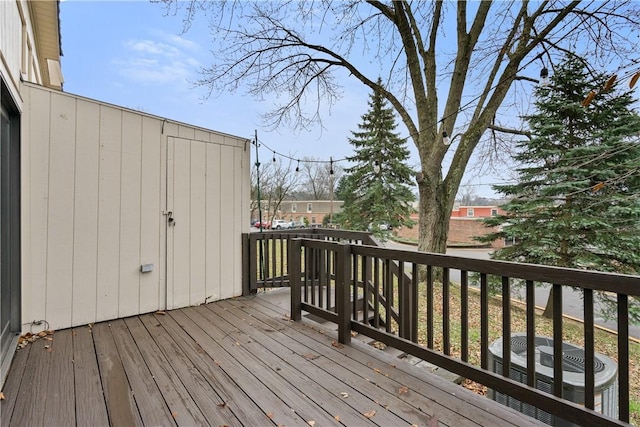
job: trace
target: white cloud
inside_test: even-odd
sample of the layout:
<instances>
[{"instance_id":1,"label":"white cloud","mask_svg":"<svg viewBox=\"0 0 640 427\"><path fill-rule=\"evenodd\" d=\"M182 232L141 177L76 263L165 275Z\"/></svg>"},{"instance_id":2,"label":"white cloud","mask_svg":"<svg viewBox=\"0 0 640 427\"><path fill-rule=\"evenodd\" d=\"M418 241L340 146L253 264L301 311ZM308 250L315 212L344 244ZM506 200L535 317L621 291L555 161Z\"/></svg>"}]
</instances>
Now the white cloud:
<instances>
[{"instance_id":1,"label":"white cloud","mask_svg":"<svg viewBox=\"0 0 640 427\"><path fill-rule=\"evenodd\" d=\"M201 51L196 43L179 36L155 30L150 32L151 38L141 39L129 39L123 43L123 55L113 61L117 68L120 75L139 84L151 85L170 84L182 87L189 86L189 79L195 79L195 74L200 62L194 55Z\"/></svg>"}]
</instances>

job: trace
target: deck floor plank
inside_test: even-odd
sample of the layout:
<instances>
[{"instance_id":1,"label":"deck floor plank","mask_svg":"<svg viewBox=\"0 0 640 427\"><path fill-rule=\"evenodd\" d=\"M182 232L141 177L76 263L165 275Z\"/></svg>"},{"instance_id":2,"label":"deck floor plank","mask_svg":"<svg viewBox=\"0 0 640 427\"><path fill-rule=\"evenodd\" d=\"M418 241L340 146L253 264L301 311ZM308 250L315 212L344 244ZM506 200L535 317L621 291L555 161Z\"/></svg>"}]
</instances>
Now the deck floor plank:
<instances>
[{"instance_id":1,"label":"deck floor plank","mask_svg":"<svg viewBox=\"0 0 640 427\"><path fill-rule=\"evenodd\" d=\"M163 396L134 340L122 318L111 322L111 330L117 348L144 425L163 426L175 426L175 421L167 406Z\"/></svg>"},{"instance_id":2,"label":"deck floor plank","mask_svg":"<svg viewBox=\"0 0 640 427\"><path fill-rule=\"evenodd\" d=\"M195 403L173 368L173 364L165 358L162 352L138 317L131 317L123 320L124 321L143 358L167 405L172 416L178 425L203 425L207 424L206 418ZM219 419L217 423L224 424L227 420Z\"/></svg>"},{"instance_id":3,"label":"deck floor plank","mask_svg":"<svg viewBox=\"0 0 640 427\"><path fill-rule=\"evenodd\" d=\"M73 353L72 330L68 329L57 331L50 337L45 337L44 340L51 339L50 343L51 357L47 390L45 404L46 404L45 417L47 425L67 426L76 424L74 373Z\"/></svg>"},{"instance_id":4,"label":"deck floor plank","mask_svg":"<svg viewBox=\"0 0 640 427\"><path fill-rule=\"evenodd\" d=\"M18 396L18 395L25 372L30 352L33 346L29 345L17 352L12 362L10 373L7 377L3 388L4 400L0 401L0 425L3 427L8 426L12 416Z\"/></svg>"},{"instance_id":5,"label":"deck floor plank","mask_svg":"<svg viewBox=\"0 0 640 427\"><path fill-rule=\"evenodd\" d=\"M327 384L319 385L329 379L308 363L304 356L295 354L285 346L272 342L265 342L256 335L254 326L244 325L242 321L232 322L233 314L223 309L222 312L215 312L203 307L199 311L211 322L213 322L231 337L235 339L255 357L264 362L271 369L286 380L290 382L300 395L306 396L326 411L328 415L347 425L360 425L371 422L346 402L344 398L339 397L344 388L340 386L335 387L332 392L327 388ZM396 417L386 417L387 425L397 425L404 421ZM372 402L368 402L370 406L375 407ZM261 334L266 337L264 330ZM240 329L233 332L236 327Z\"/></svg>"},{"instance_id":6,"label":"deck floor plank","mask_svg":"<svg viewBox=\"0 0 640 427\"><path fill-rule=\"evenodd\" d=\"M208 371L209 366L214 362L210 359L204 363L198 364L193 362L183 347L171 338L161 324L156 321L153 315L140 316L141 322L145 325L150 335L155 342L158 350L164 355L165 363L169 364L174 369L176 374L183 384L186 392L197 406L205 418L210 424L217 425L242 426L241 422L229 408L225 401L218 396L218 391L222 390L222 385L216 381L217 392L211 385L201 370ZM262 423L267 421L263 418L259 418ZM179 419L177 424L182 424Z\"/></svg>"},{"instance_id":7,"label":"deck floor plank","mask_svg":"<svg viewBox=\"0 0 640 427\"><path fill-rule=\"evenodd\" d=\"M17 400L10 423L11 425L22 426L43 425L46 405L46 393L48 382L49 366L52 354L48 351L50 346L50 341L39 339L31 344L31 350L27 361L28 366L21 382Z\"/></svg>"},{"instance_id":8,"label":"deck floor plank","mask_svg":"<svg viewBox=\"0 0 640 427\"><path fill-rule=\"evenodd\" d=\"M540 423L488 399L477 395L356 339L350 345L338 346L335 325L317 323L305 318L301 323L288 320L289 306L284 298L266 294L217 302L206 305L137 316L55 332L52 342L41 338L16 353L3 390L6 399L0 402L1 426L51 425L104 426L204 425L255 426L355 425L362 426L412 425L429 426L534 426Z\"/></svg>"},{"instance_id":9,"label":"deck floor plank","mask_svg":"<svg viewBox=\"0 0 640 427\"><path fill-rule=\"evenodd\" d=\"M341 377L341 373L322 369L315 360L324 358L324 349L303 346L293 338L279 331L272 329L255 317L250 323L242 322L242 311L231 304L218 304L206 308L219 316L218 323L226 320L239 328L245 333L249 335L251 340L259 342L263 349L269 349L275 353L270 359L277 358L277 354L286 355L281 359L291 365L294 372L305 373L306 384L318 384L323 387L323 393L318 396L329 393L329 398L325 397L327 403L331 402L331 408L333 415L338 415L341 421L348 425L359 425L369 420L362 414L375 410L377 414L369 419L378 425L392 425L407 424L424 425L429 421L429 417L412 408L415 416L408 419L404 419L392 411L390 399L395 404L402 402L373 385L361 377L357 378L358 383L370 384L368 388L361 387L357 390L351 387L348 381L344 381ZM347 393L348 398L343 398L342 393ZM362 412L362 408L371 408ZM331 368L339 368L333 364ZM288 378L290 374L283 373ZM310 394L316 397L316 392Z\"/></svg>"},{"instance_id":10,"label":"deck floor plank","mask_svg":"<svg viewBox=\"0 0 640 427\"><path fill-rule=\"evenodd\" d=\"M187 316L185 311L172 311L171 315L199 344L204 350L214 357L216 362L234 381L268 417L274 421L276 425L302 425L306 422L304 418L283 401L280 392L287 390L285 386L276 394L253 374L257 369L261 378L265 371L258 365L248 368L238 361L236 357L231 355L202 329L200 325Z\"/></svg>"},{"instance_id":11,"label":"deck floor plank","mask_svg":"<svg viewBox=\"0 0 640 427\"><path fill-rule=\"evenodd\" d=\"M332 338L330 330L314 322L288 322L281 309L262 299L257 298L247 309L260 311L266 320L274 326L282 325L299 330L313 343L324 341L326 347L333 351L329 353L338 366L351 366L349 360L356 361L379 374L377 384L383 387L394 387L387 380L392 380L414 391L403 396L404 400L413 401L420 406L423 411L435 416L442 422L447 414L454 417L446 423L453 426L462 425L467 423L487 425L506 425L527 426L540 425L537 421L527 417L515 418L512 410L500 405L487 412L487 399L431 374L390 356L368 345L359 345L355 341L352 346L337 348L330 345ZM454 395L458 398L442 402L433 397L447 395ZM243 299L237 299L229 302L240 305ZM336 352L346 357L336 356ZM324 332L318 336L318 330ZM365 353L365 359L360 352ZM430 386L425 388L425 383Z\"/></svg>"},{"instance_id":12,"label":"deck floor plank","mask_svg":"<svg viewBox=\"0 0 640 427\"><path fill-rule=\"evenodd\" d=\"M76 419L77 425L84 426L103 426L108 425L109 419L107 413L107 409L102 387L93 339L92 331L89 326L74 328L72 333L73 343L73 364L74 370Z\"/></svg>"},{"instance_id":13,"label":"deck floor plank","mask_svg":"<svg viewBox=\"0 0 640 427\"><path fill-rule=\"evenodd\" d=\"M110 426L143 426L142 421L121 360L111 333L109 322L94 324L92 330L101 380L109 418Z\"/></svg>"}]
</instances>

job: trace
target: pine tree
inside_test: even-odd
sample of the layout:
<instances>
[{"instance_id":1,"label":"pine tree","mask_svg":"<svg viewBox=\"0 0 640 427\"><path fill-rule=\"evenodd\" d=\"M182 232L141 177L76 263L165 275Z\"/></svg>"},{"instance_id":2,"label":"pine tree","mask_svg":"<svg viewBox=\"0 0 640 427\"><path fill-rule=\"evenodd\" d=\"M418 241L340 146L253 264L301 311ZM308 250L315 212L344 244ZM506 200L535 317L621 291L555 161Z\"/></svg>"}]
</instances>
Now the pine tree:
<instances>
[{"instance_id":1,"label":"pine tree","mask_svg":"<svg viewBox=\"0 0 640 427\"><path fill-rule=\"evenodd\" d=\"M589 74L580 58L570 57L555 69L549 86L538 88L535 95L536 114L526 118L531 132L531 138L520 143L515 159L519 164L517 184L495 186L496 190L511 200L503 206L505 214L484 220L486 225L501 229L481 239L486 242L501 238L515 243L494 253L493 258L531 263L632 274L640 274L640 117L632 108L633 100L630 93L622 93L607 87L605 76ZM599 88L597 95L588 103L585 98L590 88Z\"/></svg>"},{"instance_id":2,"label":"pine tree","mask_svg":"<svg viewBox=\"0 0 640 427\"><path fill-rule=\"evenodd\" d=\"M387 224L393 227L413 225L409 217L415 197L412 191L412 171L406 164L410 154L405 141L394 132L397 126L393 111L387 104L386 100L378 90L372 94L368 103L369 111L363 115L357 132L353 132L349 141L354 147L355 155L347 159L355 165L345 169L345 175L339 183L337 196L344 201L341 213L338 218L344 228L359 230L371 229L377 233L385 234Z\"/></svg>"}]
</instances>

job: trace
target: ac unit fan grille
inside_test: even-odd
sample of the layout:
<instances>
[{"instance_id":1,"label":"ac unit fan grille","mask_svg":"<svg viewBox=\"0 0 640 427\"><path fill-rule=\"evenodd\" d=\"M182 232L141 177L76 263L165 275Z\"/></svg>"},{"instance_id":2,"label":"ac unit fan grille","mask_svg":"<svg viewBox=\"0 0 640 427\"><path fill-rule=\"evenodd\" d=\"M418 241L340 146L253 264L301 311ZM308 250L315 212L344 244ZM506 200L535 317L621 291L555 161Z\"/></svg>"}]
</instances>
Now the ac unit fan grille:
<instances>
[{"instance_id":1,"label":"ac unit fan grille","mask_svg":"<svg viewBox=\"0 0 640 427\"><path fill-rule=\"evenodd\" d=\"M564 343L563 347L562 362L564 371L579 373L584 373L586 362L584 350L569 344ZM522 336L511 336L511 351L522 357L525 357L527 348L526 341L526 337ZM534 345L537 347L553 347L553 341L544 337L535 337ZM598 373L605 370L605 363L595 356L594 361L594 371Z\"/></svg>"}]
</instances>

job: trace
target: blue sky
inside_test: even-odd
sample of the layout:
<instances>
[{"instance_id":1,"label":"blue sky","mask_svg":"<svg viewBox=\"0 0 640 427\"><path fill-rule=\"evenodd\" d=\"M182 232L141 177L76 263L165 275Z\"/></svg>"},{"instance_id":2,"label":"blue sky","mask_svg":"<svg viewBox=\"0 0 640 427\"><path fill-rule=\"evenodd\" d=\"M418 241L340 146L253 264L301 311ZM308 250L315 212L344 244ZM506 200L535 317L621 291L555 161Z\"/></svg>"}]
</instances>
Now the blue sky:
<instances>
[{"instance_id":1,"label":"blue sky","mask_svg":"<svg viewBox=\"0 0 640 427\"><path fill-rule=\"evenodd\" d=\"M318 127L310 131L295 131L285 128L273 132L261 127L260 114L268 110L271 104L267 101L259 102L242 93L228 94L218 98L205 99L206 90L193 84L198 77L198 68L210 65L211 57L208 46L210 39L208 28L199 20L186 34L182 34L182 16L165 16L163 5L142 1L80 1L68 0L61 2L62 66L65 79L64 91L219 131L253 139L254 130L258 130L258 139L277 152L299 157L309 156L328 160L342 158L353 154L351 146L347 141L350 131L356 129L361 117L367 110L368 90L360 85L345 88L342 100L327 115L324 129ZM271 157L271 153L264 150L259 155Z\"/></svg>"},{"instance_id":2,"label":"blue sky","mask_svg":"<svg viewBox=\"0 0 640 427\"><path fill-rule=\"evenodd\" d=\"M198 126L252 139L257 129L259 141L273 150L295 158L312 157L324 160L344 158L353 154L352 146L346 141L352 130L356 130L363 114L367 112L368 89L356 82L344 84L342 99L328 111L323 112L324 128L319 126L309 131L297 131L287 128L271 131L261 126L260 114L270 110L270 101L258 101L240 91L215 98L206 99L207 90L192 83L199 78L198 69L210 65L212 58L210 49L212 39L204 19L197 20L186 34L182 34L182 15L166 15L163 5L146 1L90 1L62 0L60 12L63 55L62 68L65 80L64 91ZM473 190L479 195L492 198L493 192L489 183L499 181L490 177L474 178ZM419 160L413 142L408 143L412 155L409 165L418 170ZM260 152L261 160L272 156L272 152L262 147ZM399 123L398 130L402 136L406 136L406 129Z\"/></svg>"}]
</instances>

